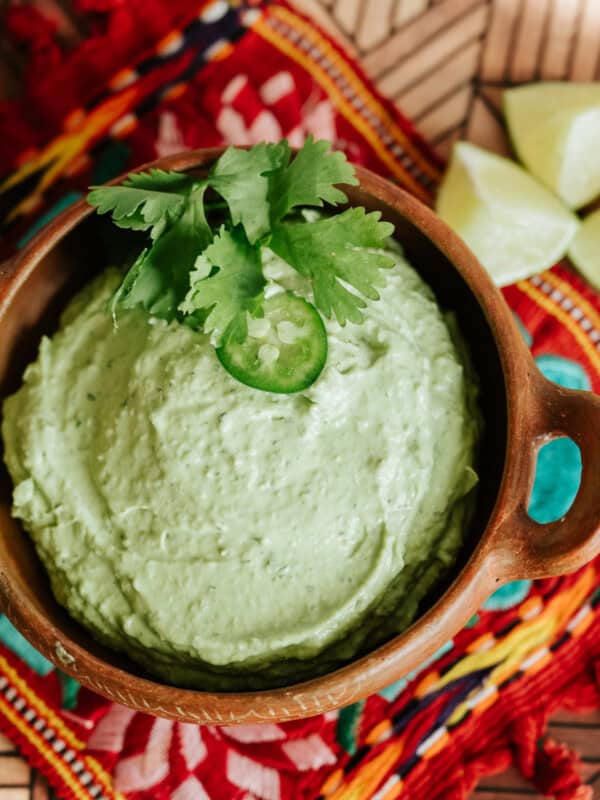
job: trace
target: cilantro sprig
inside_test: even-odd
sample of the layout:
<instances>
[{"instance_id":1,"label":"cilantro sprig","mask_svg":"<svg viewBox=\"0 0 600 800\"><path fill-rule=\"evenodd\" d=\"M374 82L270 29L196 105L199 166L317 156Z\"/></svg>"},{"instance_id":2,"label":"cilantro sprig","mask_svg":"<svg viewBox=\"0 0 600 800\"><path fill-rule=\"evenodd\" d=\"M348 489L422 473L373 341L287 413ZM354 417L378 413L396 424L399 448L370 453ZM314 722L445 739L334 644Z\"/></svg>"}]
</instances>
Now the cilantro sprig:
<instances>
[{"instance_id":1,"label":"cilantro sprig","mask_svg":"<svg viewBox=\"0 0 600 800\"><path fill-rule=\"evenodd\" d=\"M360 323L368 300L378 300L378 288L386 284L382 270L392 266L393 259L372 249L381 249L394 227L380 220L379 212L366 213L363 208L350 208L309 223L297 212L306 207L322 208L348 202L341 185L357 185L355 172L342 153L332 151L330 143L309 138L295 156L286 140L273 144L262 143L249 149L228 148L203 178L156 169L129 175L121 185L92 187L87 199L101 214L109 213L118 227L147 232L148 239L113 297L112 310L116 318L122 308L144 307L151 315L170 321L175 319L210 334L212 343L218 348L233 338L227 332L234 330L238 345L248 334L247 319L265 315L264 285L260 250L268 246L309 281L316 309L327 318L335 317L340 324ZM282 353L285 343L273 350L273 342L264 353ZM311 351L294 346L293 353ZM279 302L277 320L283 314Z\"/></svg>"},{"instance_id":2,"label":"cilantro sprig","mask_svg":"<svg viewBox=\"0 0 600 800\"><path fill-rule=\"evenodd\" d=\"M246 311L254 315L260 312L262 291L265 281L262 271L259 250L251 245L242 229L238 225L230 230L223 225L214 240L197 259L196 268L190 278L191 286L179 308L185 314L193 314L199 310L205 309L209 312L203 324L204 331L212 336L213 340L220 342L232 320L239 316L242 324L246 322Z\"/></svg>"},{"instance_id":3,"label":"cilantro sprig","mask_svg":"<svg viewBox=\"0 0 600 800\"><path fill-rule=\"evenodd\" d=\"M271 249L311 282L316 307L328 318L334 315L342 326L347 322L360 323L363 319L361 309L367 306L361 295L370 300L380 299L376 288L385 286L385 279L380 270L390 266L391 258L381 253L372 253L367 248L382 248L393 231L393 226L389 223L380 221L378 213L366 214L364 208L354 207L336 215L311 222L283 222L274 227L270 243ZM350 291L344 284L348 285L361 294Z\"/></svg>"}]
</instances>

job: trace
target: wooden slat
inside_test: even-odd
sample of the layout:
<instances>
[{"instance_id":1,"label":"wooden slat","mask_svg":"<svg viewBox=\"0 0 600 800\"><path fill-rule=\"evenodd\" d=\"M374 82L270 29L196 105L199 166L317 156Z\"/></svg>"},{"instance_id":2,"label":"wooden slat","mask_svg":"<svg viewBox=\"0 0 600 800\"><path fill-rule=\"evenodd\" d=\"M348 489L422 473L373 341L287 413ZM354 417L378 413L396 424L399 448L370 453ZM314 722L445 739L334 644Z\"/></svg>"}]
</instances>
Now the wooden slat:
<instances>
[{"instance_id":1,"label":"wooden slat","mask_svg":"<svg viewBox=\"0 0 600 800\"><path fill-rule=\"evenodd\" d=\"M0 787L0 800L30 800L31 796L29 786L24 787ZM40 798L40 800L47 800L44 798Z\"/></svg>"},{"instance_id":2,"label":"wooden slat","mask_svg":"<svg viewBox=\"0 0 600 800\"><path fill-rule=\"evenodd\" d=\"M480 79L487 81L499 81L504 78L508 63L512 42L513 31L521 9L521 0L504 0L504 2L496 2L492 4L490 22L487 32L484 52L480 72Z\"/></svg>"},{"instance_id":3,"label":"wooden slat","mask_svg":"<svg viewBox=\"0 0 600 800\"><path fill-rule=\"evenodd\" d=\"M0 734L0 754L17 752L13 743L6 737Z\"/></svg>"},{"instance_id":4,"label":"wooden slat","mask_svg":"<svg viewBox=\"0 0 600 800\"><path fill-rule=\"evenodd\" d=\"M344 32L354 32L361 13L363 0L337 0L334 7L333 12L334 18Z\"/></svg>"},{"instance_id":5,"label":"wooden slat","mask_svg":"<svg viewBox=\"0 0 600 800\"><path fill-rule=\"evenodd\" d=\"M458 128L443 136L436 142L435 149L440 156L446 160L450 159L453 146L461 137L462 131Z\"/></svg>"},{"instance_id":6,"label":"wooden slat","mask_svg":"<svg viewBox=\"0 0 600 800\"><path fill-rule=\"evenodd\" d=\"M495 110L498 117L502 117L503 113L503 102L502 102L504 91L504 87L483 84L480 88L479 94L484 98L489 106L494 110Z\"/></svg>"},{"instance_id":7,"label":"wooden slat","mask_svg":"<svg viewBox=\"0 0 600 800\"><path fill-rule=\"evenodd\" d=\"M515 768L512 767L504 773L483 779L476 788L473 794L474 800L526 800L543 800L542 796L525 780ZM581 765L580 771L582 778L588 785L593 786L595 790L600 790L600 765L585 763ZM596 734L600 736L600 729L597 729ZM593 797L599 797L594 792Z\"/></svg>"},{"instance_id":8,"label":"wooden slat","mask_svg":"<svg viewBox=\"0 0 600 800\"><path fill-rule=\"evenodd\" d=\"M514 49L508 72L511 82L524 82L533 80L539 71L540 55L543 39L546 33L551 9L551 0L523 0L519 25L515 37Z\"/></svg>"},{"instance_id":9,"label":"wooden slat","mask_svg":"<svg viewBox=\"0 0 600 800\"><path fill-rule=\"evenodd\" d=\"M445 62L443 70L435 71L410 89L398 95L396 101L403 112L415 120L429 108L437 103L439 99L445 97L458 87L469 82L475 73L481 49L480 41L474 41L456 53L452 58Z\"/></svg>"},{"instance_id":10,"label":"wooden slat","mask_svg":"<svg viewBox=\"0 0 600 800\"><path fill-rule=\"evenodd\" d=\"M549 735L556 741L563 742L567 742L570 748L582 759L581 772L586 780L591 779L595 774L600 773L600 746L598 742L600 741L600 728L590 729L592 730L571 729L567 731L563 729L559 731L551 726L549 728Z\"/></svg>"},{"instance_id":11,"label":"wooden slat","mask_svg":"<svg viewBox=\"0 0 600 800\"><path fill-rule=\"evenodd\" d=\"M483 789L477 787L472 796L474 800L548 800L541 795L535 792L524 792L511 789L507 791L503 790L500 791Z\"/></svg>"},{"instance_id":12,"label":"wooden slat","mask_svg":"<svg viewBox=\"0 0 600 800\"><path fill-rule=\"evenodd\" d=\"M370 50L380 44L387 36L390 30L392 17L394 9L395 0L377 0L376 4L371 3L365 5L357 32L356 41L358 46L361 51Z\"/></svg>"},{"instance_id":13,"label":"wooden slat","mask_svg":"<svg viewBox=\"0 0 600 800\"><path fill-rule=\"evenodd\" d=\"M583 0L583 6L581 12L579 28L575 45L575 51L569 78L576 81L592 81L596 75L596 70L600 63L600 13L598 13L598 0Z\"/></svg>"},{"instance_id":14,"label":"wooden slat","mask_svg":"<svg viewBox=\"0 0 600 800\"><path fill-rule=\"evenodd\" d=\"M581 10L581 0L571 0L567 2L554 0L550 21L549 32L546 39L541 64L541 77L546 80L553 79L562 79L567 77L571 66L574 45L576 40L576 33L579 14Z\"/></svg>"},{"instance_id":15,"label":"wooden slat","mask_svg":"<svg viewBox=\"0 0 600 800\"><path fill-rule=\"evenodd\" d=\"M427 0L398 0L394 21L395 27L399 27L412 19L426 10L428 4Z\"/></svg>"},{"instance_id":16,"label":"wooden slat","mask_svg":"<svg viewBox=\"0 0 600 800\"><path fill-rule=\"evenodd\" d=\"M456 92L429 112L419 119L419 127L424 136L434 141L442 137L457 127L464 120L467 108L470 102L472 94L470 87L464 87Z\"/></svg>"},{"instance_id":17,"label":"wooden slat","mask_svg":"<svg viewBox=\"0 0 600 800\"><path fill-rule=\"evenodd\" d=\"M31 794L31 800L51 800L51 795L46 780L39 775L36 775L33 782Z\"/></svg>"},{"instance_id":18,"label":"wooden slat","mask_svg":"<svg viewBox=\"0 0 600 800\"><path fill-rule=\"evenodd\" d=\"M586 713L572 712L565 710L560 710L553 715L553 722L558 725L567 725L571 724L577 727L585 726L589 726L593 728L600 728L600 708Z\"/></svg>"},{"instance_id":19,"label":"wooden slat","mask_svg":"<svg viewBox=\"0 0 600 800\"><path fill-rule=\"evenodd\" d=\"M4 756L0 758L0 785L5 784L29 784L30 776L30 768L20 756L16 755L14 756Z\"/></svg>"},{"instance_id":20,"label":"wooden slat","mask_svg":"<svg viewBox=\"0 0 600 800\"><path fill-rule=\"evenodd\" d=\"M471 108L467 126L464 132L464 138L480 146L493 151L501 155L511 155L511 149L504 128L494 113L481 97L476 97Z\"/></svg>"},{"instance_id":21,"label":"wooden slat","mask_svg":"<svg viewBox=\"0 0 600 800\"><path fill-rule=\"evenodd\" d=\"M446 29L475 6L480 4L481 0L444 0L444 2L419 17L392 36L380 47L374 52L365 55L362 62L365 69L376 78L400 63L405 57L419 49L433 36Z\"/></svg>"},{"instance_id":22,"label":"wooden slat","mask_svg":"<svg viewBox=\"0 0 600 800\"><path fill-rule=\"evenodd\" d=\"M395 98L412 86L433 73L462 48L467 46L480 36L485 28L488 16L489 9L487 5L478 5L460 20L460 24L455 24L449 27L424 46L417 48L412 55L399 63L397 67L389 72L378 84L383 92Z\"/></svg>"},{"instance_id":23,"label":"wooden slat","mask_svg":"<svg viewBox=\"0 0 600 800\"><path fill-rule=\"evenodd\" d=\"M482 780L478 786L478 791L477 798L480 798L479 792L485 791L492 792L499 790L496 794L510 790L513 794L510 795L511 799L517 797L521 794L531 797L537 797L538 793L534 790L529 782L524 779L520 773L515 767L511 767L503 773L491 776Z\"/></svg>"},{"instance_id":24,"label":"wooden slat","mask_svg":"<svg viewBox=\"0 0 600 800\"><path fill-rule=\"evenodd\" d=\"M587 717L562 714L555 717L549 725L549 735L557 741L568 741L570 747L576 750L583 759L599 759L595 767L590 767L590 776L594 770L600 771L600 713L596 713Z\"/></svg>"}]
</instances>

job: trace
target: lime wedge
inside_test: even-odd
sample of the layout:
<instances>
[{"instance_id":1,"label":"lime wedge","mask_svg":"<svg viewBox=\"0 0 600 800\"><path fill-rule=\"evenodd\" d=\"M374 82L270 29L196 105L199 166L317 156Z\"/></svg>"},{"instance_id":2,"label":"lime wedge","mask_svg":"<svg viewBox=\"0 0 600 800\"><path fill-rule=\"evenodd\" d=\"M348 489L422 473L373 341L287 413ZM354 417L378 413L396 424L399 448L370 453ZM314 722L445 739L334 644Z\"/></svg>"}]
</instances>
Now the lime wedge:
<instances>
[{"instance_id":1,"label":"lime wedge","mask_svg":"<svg viewBox=\"0 0 600 800\"><path fill-rule=\"evenodd\" d=\"M583 275L596 289L600 290L600 208L585 218L569 249L568 254L572 262Z\"/></svg>"},{"instance_id":2,"label":"lime wedge","mask_svg":"<svg viewBox=\"0 0 600 800\"><path fill-rule=\"evenodd\" d=\"M555 196L520 167L507 159L487 152L469 143L461 142L454 146L451 162L438 193L436 208L439 214L469 245L497 285L503 286L550 267L563 257L579 225L578 218L561 203Z\"/></svg>"},{"instance_id":3,"label":"lime wedge","mask_svg":"<svg viewBox=\"0 0 600 800\"><path fill-rule=\"evenodd\" d=\"M527 168L558 195L570 208L580 208L600 194L600 83L570 83L549 82L523 86L504 92L504 108L509 129L516 152Z\"/></svg>"}]
</instances>

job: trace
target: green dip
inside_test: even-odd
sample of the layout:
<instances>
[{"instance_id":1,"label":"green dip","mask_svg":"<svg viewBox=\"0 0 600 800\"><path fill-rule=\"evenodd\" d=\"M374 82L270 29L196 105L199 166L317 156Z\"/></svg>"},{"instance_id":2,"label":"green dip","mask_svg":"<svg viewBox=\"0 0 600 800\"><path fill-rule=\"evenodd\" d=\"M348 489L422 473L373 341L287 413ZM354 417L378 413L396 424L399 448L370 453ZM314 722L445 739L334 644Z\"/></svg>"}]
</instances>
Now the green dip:
<instances>
[{"instance_id":1,"label":"green dip","mask_svg":"<svg viewBox=\"0 0 600 800\"><path fill-rule=\"evenodd\" d=\"M363 325L328 323L329 353L324 373L307 391L293 395L270 394L241 385L223 369L205 335L131 311L123 314L116 329L105 306L121 275L111 269L88 287L67 307L59 333L42 341L37 361L26 369L23 387L4 404L2 429L6 461L14 482L14 514L23 520L48 571L56 599L99 638L169 683L206 688L257 688L288 683L329 669L409 625L421 601L456 559L470 514L479 418L474 401L476 387L452 322L442 315L428 287L395 249L396 268L389 270L381 301L369 303ZM307 293L299 275L273 256L264 270L272 280L268 292L292 287Z\"/></svg>"}]
</instances>

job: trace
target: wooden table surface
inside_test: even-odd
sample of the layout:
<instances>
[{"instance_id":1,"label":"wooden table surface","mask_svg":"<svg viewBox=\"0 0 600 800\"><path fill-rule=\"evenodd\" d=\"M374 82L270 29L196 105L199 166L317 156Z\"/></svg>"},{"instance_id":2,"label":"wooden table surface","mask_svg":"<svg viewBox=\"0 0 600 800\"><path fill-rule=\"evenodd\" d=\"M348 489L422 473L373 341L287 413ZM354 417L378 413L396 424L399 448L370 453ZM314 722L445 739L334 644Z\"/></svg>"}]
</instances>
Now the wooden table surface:
<instances>
[{"instance_id":1,"label":"wooden table surface","mask_svg":"<svg viewBox=\"0 0 600 800\"><path fill-rule=\"evenodd\" d=\"M444 157L448 154L454 141L464 138L498 152L509 152L500 112L502 87L535 80L600 80L600 0L292 0L298 8L310 15L338 38L361 62L381 90L393 100L413 120ZM564 712L553 717L548 734L576 749L581 754L583 774L600 799L600 711L585 717ZM19 756L10 742L0 736L0 800L55 800L43 781ZM484 780L474 793L476 800L534 800L540 796L513 770ZM0 99L17 95L24 62L23 54L0 36ZM68 0L31 0L34 4L57 21L60 34L67 44L75 43L85 32L85 24L71 12Z\"/></svg>"}]
</instances>

